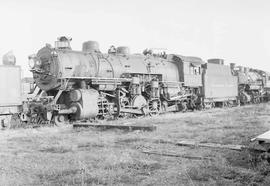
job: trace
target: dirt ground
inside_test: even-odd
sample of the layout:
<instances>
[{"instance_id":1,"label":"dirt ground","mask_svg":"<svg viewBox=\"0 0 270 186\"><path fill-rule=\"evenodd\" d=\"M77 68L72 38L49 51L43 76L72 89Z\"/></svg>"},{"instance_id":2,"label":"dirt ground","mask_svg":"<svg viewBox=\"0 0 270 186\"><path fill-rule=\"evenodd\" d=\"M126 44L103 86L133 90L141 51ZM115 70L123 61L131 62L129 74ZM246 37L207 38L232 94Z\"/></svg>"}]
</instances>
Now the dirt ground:
<instances>
[{"instance_id":1,"label":"dirt ground","mask_svg":"<svg viewBox=\"0 0 270 186\"><path fill-rule=\"evenodd\" d=\"M225 109L216 109L187 113L168 114L154 117L112 121L105 123L134 124L142 125L149 124L157 125L157 130L153 132L110 130L104 131L91 128L83 129L74 129L70 126L62 127L47 127L32 129L19 129L7 131L0 131L0 185L100 185L190 185L194 186L201 185L270 185L270 165L263 161L255 163L249 152L220 149L182 147L163 142L167 140L173 141L188 140L199 142L211 142L215 143L248 145L250 139L270 129L270 104L265 104ZM143 153L142 151L151 151L177 154L181 157L163 156Z\"/></svg>"}]
</instances>

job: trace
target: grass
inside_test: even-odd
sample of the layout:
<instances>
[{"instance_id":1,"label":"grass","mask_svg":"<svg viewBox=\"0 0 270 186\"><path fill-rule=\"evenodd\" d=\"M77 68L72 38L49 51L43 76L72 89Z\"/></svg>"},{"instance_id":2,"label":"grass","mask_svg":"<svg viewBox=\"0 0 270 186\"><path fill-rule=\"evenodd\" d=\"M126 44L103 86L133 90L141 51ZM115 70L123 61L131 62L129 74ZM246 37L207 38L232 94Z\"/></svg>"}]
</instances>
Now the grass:
<instances>
[{"instance_id":1,"label":"grass","mask_svg":"<svg viewBox=\"0 0 270 186\"><path fill-rule=\"evenodd\" d=\"M179 147L162 142L168 140L172 141L189 140L200 142L210 142L226 144L235 144L248 145L250 139L270 129L270 105L264 104L226 109L215 109L197 112L169 114L147 118L111 121L106 122L113 124L152 124L157 126L157 130L153 132L144 132L138 131L128 132L117 130L100 131L92 128L86 129L73 129L69 126L60 128L54 127L48 127L32 129L20 129L0 132L0 185L193 185L270 185L270 166L264 162L252 163L252 159L247 151L240 152L220 149L199 148ZM141 150L151 150L165 152L175 152L183 155L207 157L212 159L195 160L186 158L142 154Z\"/></svg>"}]
</instances>

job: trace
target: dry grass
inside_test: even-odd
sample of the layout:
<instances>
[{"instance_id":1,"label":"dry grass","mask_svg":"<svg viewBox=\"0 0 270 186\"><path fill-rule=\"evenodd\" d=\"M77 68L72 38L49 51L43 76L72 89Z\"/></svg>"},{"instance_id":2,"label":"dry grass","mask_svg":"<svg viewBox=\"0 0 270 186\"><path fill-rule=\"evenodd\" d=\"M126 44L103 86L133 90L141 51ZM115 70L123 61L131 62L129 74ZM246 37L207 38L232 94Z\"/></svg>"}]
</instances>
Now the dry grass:
<instances>
[{"instance_id":1,"label":"dry grass","mask_svg":"<svg viewBox=\"0 0 270 186\"><path fill-rule=\"evenodd\" d=\"M266 104L226 109L214 109L201 112L170 114L149 118L109 121L109 123L125 124L130 123L141 125L152 123L157 126L157 130L153 132L143 132L139 131L125 132L118 130L101 131L94 129L82 129L74 130L69 126L62 128L56 128L22 129L0 132L0 185L193 185L270 185L270 166L262 162L255 165L250 162L251 158L248 152L239 152L227 150L200 148L178 147L161 142L160 140L169 140L173 141L184 140L191 140L201 142L215 142L225 144L241 144L245 145L249 143L249 139L265 131L270 129L270 106ZM208 157L213 160L199 160L143 154L140 150L152 150L166 152L176 152L183 155Z\"/></svg>"}]
</instances>

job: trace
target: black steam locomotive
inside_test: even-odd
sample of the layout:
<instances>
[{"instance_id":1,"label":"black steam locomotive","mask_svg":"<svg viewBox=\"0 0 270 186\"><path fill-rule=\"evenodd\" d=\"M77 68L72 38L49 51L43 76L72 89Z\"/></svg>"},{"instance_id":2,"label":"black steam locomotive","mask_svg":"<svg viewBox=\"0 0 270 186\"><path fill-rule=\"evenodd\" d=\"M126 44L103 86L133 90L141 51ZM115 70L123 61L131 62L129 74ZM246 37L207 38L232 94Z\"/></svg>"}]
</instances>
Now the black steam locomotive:
<instances>
[{"instance_id":1,"label":"black steam locomotive","mask_svg":"<svg viewBox=\"0 0 270 186\"><path fill-rule=\"evenodd\" d=\"M184 56L173 54L166 54L165 52L155 53L151 50L146 50L141 54L130 54L128 47L116 47L112 46L107 53L101 53L97 42L91 41L83 42L82 51L72 50L70 44L71 39L66 37L60 37L55 43L55 48L47 44L44 48L40 49L37 54L29 56L29 60L34 80L39 90L36 96L28 102L24 114L24 118L33 119L40 121L54 121L57 125L69 121L85 120L97 118L106 118L153 114L172 111L174 112L206 108L217 106L230 106L252 102L256 103L261 101L267 93L266 87L270 87L269 80L266 72L238 67L233 64L230 66L224 65L223 59L211 59L206 63L201 58Z\"/></svg>"}]
</instances>

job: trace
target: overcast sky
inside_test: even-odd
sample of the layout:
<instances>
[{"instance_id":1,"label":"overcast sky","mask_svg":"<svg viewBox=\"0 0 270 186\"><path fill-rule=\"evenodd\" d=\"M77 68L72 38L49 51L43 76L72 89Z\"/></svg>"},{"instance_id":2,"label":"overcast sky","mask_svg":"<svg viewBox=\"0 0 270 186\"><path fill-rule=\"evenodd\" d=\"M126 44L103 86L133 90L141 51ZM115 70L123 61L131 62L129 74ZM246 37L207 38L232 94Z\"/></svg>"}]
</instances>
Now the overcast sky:
<instances>
[{"instance_id":1,"label":"overcast sky","mask_svg":"<svg viewBox=\"0 0 270 186\"><path fill-rule=\"evenodd\" d=\"M73 38L72 45L73 49L80 50L82 42L88 40L95 40L99 42L101 50L106 52L110 45L125 45L130 47L132 53L140 53L146 48L167 48L167 52L201 57L205 60L209 58L224 58L227 64L231 62L270 71L270 1L266 0L147 0L53 0L0 0L0 56L12 49L17 58L17 64L23 66L24 75L31 75L28 71L28 55L35 53L47 43L53 44L58 36L66 35Z\"/></svg>"}]
</instances>

